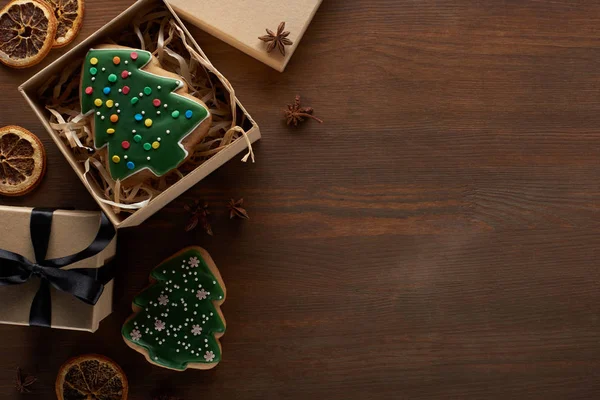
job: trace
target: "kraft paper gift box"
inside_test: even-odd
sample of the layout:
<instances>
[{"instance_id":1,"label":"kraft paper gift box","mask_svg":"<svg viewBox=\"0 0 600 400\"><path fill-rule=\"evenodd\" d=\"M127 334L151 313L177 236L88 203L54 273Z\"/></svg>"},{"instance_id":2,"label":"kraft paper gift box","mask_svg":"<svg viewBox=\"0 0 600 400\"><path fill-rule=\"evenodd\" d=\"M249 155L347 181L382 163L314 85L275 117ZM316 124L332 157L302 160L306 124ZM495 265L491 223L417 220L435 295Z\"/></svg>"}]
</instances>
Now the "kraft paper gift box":
<instances>
[{"instance_id":1,"label":"kraft paper gift box","mask_svg":"<svg viewBox=\"0 0 600 400\"><path fill-rule=\"evenodd\" d=\"M38 213L32 220L33 208L0 206L0 280L2 284L0 288L0 323L16 325L44 325L39 323L30 323L33 310L32 304L42 304L37 308L36 321L49 317L50 326L54 328L93 332L98 329L100 321L109 315L112 311L113 282L110 278L112 266L111 262L116 252L116 233L108 219L101 220L101 213L93 212L58 210L54 212L36 209ZM81 254L82 259L59 269L65 271L76 270L70 272L70 279L77 279L79 287L81 282L79 272L84 273L100 283L104 278L104 289L95 294L97 301L95 305L88 304L70 293L56 289L53 285L48 283L49 298L44 298L42 278L45 274L38 271L50 260L76 255L84 250L88 252ZM7 252L22 256L31 263L31 270L39 269L32 273L22 266L16 267ZM44 260L36 260L34 246L31 232L35 230L36 246L38 252L43 249L48 233L47 250ZM87 247L94 242L97 246L96 250L91 250ZM44 303L48 308L49 315L44 316ZM41 302L34 302L37 295ZM51 212L51 221L46 220ZM15 284L5 284L11 280ZM95 240L102 236L102 241ZM25 281L19 284L14 281ZM74 290L77 295L82 293ZM60 280L65 281L64 275Z\"/></svg>"},{"instance_id":2,"label":"kraft paper gift box","mask_svg":"<svg viewBox=\"0 0 600 400\"><path fill-rule=\"evenodd\" d=\"M102 190L99 186L89 182L84 177L84 164L78 160L68 146L51 127L50 122L51 116L38 96L39 89L53 77L58 75L75 60L82 60L90 48L97 44L102 43L106 38L133 33L132 22L136 16L160 6L165 7L171 14L177 25L183 32L186 42L199 54L205 56L202 50L178 17L169 4L161 0L139 0L126 10L60 58L42 70L22 85L19 89L43 124L52 138L83 183L116 228L132 227L138 225L231 159L248 148L248 142L253 143L261 138L258 126L236 98L237 111L244 115L246 137L241 136L224 149L217 153L155 197L144 207L137 210L133 214L116 213L111 205L105 203L100 200ZM224 87L231 94L230 90Z\"/></svg>"},{"instance_id":3,"label":"kraft paper gift box","mask_svg":"<svg viewBox=\"0 0 600 400\"><path fill-rule=\"evenodd\" d=\"M283 72L317 11L323 0L201 0L168 0L171 5L183 18L214 36L244 52L278 71ZM282 22L286 22L285 30L290 32L288 37L294 44L285 47L285 57L276 48L269 54L266 50L266 44L257 38L266 34L266 28L276 33L278 25Z\"/></svg>"}]
</instances>

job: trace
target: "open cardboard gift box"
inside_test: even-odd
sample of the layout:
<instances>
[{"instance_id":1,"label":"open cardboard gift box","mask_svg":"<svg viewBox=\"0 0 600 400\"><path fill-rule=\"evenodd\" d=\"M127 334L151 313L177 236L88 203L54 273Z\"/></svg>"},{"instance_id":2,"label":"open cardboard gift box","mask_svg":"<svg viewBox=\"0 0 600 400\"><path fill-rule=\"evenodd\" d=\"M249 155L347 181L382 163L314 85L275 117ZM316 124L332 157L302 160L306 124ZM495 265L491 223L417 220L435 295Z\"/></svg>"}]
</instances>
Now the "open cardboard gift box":
<instances>
[{"instance_id":1,"label":"open cardboard gift box","mask_svg":"<svg viewBox=\"0 0 600 400\"><path fill-rule=\"evenodd\" d=\"M161 0L140 0L53 63L32 77L19 88L22 93L76 173L111 221L118 228L137 226L219 167L247 148L249 144L261 138L258 126L234 96L233 90L228 82L223 85L231 97L235 99L238 118L234 122L245 132L245 136L240 136L228 145L187 173L151 199L146 205L130 214L116 211L115 207L103 201L103 189L93 180L84 178L85 168L80 156L78 159L69 145L51 126L51 115L39 95L40 90L50 80L60 75L62 71L76 63L80 65L89 49L98 44L106 42L107 38L118 38L124 35L134 36L133 23L138 16L158 7L171 14L175 24L179 27L187 44L193 48L197 54L202 55L205 63L210 63L194 39L168 4ZM212 74L222 82L227 81L217 71Z\"/></svg>"}]
</instances>

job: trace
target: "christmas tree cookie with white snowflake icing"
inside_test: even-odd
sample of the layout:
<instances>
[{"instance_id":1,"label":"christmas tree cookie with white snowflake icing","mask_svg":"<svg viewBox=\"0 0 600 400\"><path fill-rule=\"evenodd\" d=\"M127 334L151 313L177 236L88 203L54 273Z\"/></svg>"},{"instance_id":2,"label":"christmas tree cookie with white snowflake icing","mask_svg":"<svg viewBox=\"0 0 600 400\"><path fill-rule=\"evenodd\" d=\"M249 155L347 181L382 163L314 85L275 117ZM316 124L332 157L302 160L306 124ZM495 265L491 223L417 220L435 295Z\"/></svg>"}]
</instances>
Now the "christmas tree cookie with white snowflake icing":
<instances>
[{"instance_id":1,"label":"christmas tree cookie with white snowflake icing","mask_svg":"<svg viewBox=\"0 0 600 400\"><path fill-rule=\"evenodd\" d=\"M92 132L96 149L105 152L105 165L112 178L120 180L126 185L143 182L149 178L162 176L180 165L191 156L194 147L207 135L212 119L206 104L188 93L188 86L180 76L163 69L158 61L150 52L116 45L101 45L88 51L83 64L80 87L81 113L92 116Z\"/></svg>"},{"instance_id":2,"label":"christmas tree cookie with white snowflake icing","mask_svg":"<svg viewBox=\"0 0 600 400\"><path fill-rule=\"evenodd\" d=\"M221 345L218 339L224 334L226 325L219 306L225 301L225 287L219 272L210 256L204 249L197 247L189 247L170 257L153 270L150 276L151 285L134 298L132 306L134 313L123 325L122 335L126 343L135 350L143 354L149 362L162 367L182 371L188 368L199 369L210 369L217 365L221 359Z\"/></svg>"}]
</instances>

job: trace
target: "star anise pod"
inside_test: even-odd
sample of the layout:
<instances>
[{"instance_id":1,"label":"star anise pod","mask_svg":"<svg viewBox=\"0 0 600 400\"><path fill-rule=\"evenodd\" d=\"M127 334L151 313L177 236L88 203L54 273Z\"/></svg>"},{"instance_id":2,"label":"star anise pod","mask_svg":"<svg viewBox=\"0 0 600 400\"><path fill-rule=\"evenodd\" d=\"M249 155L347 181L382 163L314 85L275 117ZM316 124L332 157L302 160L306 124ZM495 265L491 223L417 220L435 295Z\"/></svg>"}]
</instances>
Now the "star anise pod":
<instances>
[{"instance_id":1,"label":"star anise pod","mask_svg":"<svg viewBox=\"0 0 600 400\"><path fill-rule=\"evenodd\" d=\"M185 231L188 232L196 228L198 224L201 224L206 233L213 236L213 233L208 217L211 214L208 210L208 204L206 201L202 206L199 200L197 200L191 205L185 205L184 209L189 212L191 216L186 225Z\"/></svg>"},{"instance_id":2,"label":"star anise pod","mask_svg":"<svg viewBox=\"0 0 600 400\"><path fill-rule=\"evenodd\" d=\"M267 43L267 52L270 53L277 47L281 54L285 57L285 45L293 45L293 42L287 38L291 32L287 31L284 31L285 27L285 22L281 22L277 30L277 34L267 28L266 30L267 34L258 38Z\"/></svg>"},{"instance_id":3,"label":"star anise pod","mask_svg":"<svg viewBox=\"0 0 600 400\"><path fill-rule=\"evenodd\" d=\"M28 388L38 380L35 376L25 373L22 373L21 369L17 366L16 377L16 388L19 393L29 393L32 391Z\"/></svg>"},{"instance_id":4,"label":"star anise pod","mask_svg":"<svg viewBox=\"0 0 600 400\"><path fill-rule=\"evenodd\" d=\"M232 219L236 217L243 219L250 219L250 218L247 212L243 207L243 205L244 199L242 198L238 200L231 199L228 205L228 209L230 210L230 219Z\"/></svg>"},{"instance_id":5,"label":"star anise pod","mask_svg":"<svg viewBox=\"0 0 600 400\"><path fill-rule=\"evenodd\" d=\"M324 122L322 120L312 115L314 111L312 107L302 107L300 103L300 96L296 95L294 103L287 105L287 109L284 110L287 125L292 125L297 126L299 123L304 121L304 118L312 118L320 123Z\"/></svg>"}]
</instances>

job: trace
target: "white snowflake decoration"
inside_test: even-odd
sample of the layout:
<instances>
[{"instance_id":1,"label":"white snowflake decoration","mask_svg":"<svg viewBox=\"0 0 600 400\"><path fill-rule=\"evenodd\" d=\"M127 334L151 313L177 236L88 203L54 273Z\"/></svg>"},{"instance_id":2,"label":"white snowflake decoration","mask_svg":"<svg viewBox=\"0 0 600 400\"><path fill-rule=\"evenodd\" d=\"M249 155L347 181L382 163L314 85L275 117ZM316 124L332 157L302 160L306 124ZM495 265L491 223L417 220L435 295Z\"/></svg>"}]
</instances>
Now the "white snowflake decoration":
<instances>
[{"instance_id":1,"label":"white snowflake decoration","mask_svg":"<svg viewBox=\"0 0 600 400\"><path fill-rule=\"evenodd\" d=\"M193 325L192 327L192 331L191 331L194 336L200 335L202 331L202 327L201 327L198 325Z\"/></svg>"},{"instance_id":2,"label":"white snowflake decoration","mask_svg":"<svg viewBox=\"0 0 600 400\"><path fill-rule=\"evenodd\" d=\"M164 322L160 320L156 320L155 323L155 328L157 331L161 331L165 328L165 324Z\"/></svg>"},{"instance_id":3,"label":"white snowflake decoration","mask_svg":"<svg viewBox=\"0 0 600 400\"><path fill-rule=\"evenodd\" d=\"M188 263L189 263L190 267L194 268L199 266L199 261L198 257L191 257Z\"/></svg>"},{"instance_id":4,"label":"white snowflake decoration","mask_svg":"<svg viewBox=\"0 0 600 400\"><path fill-rule=\"evenodd\" d=\"M138 329L134 329L130 334L132 340L134 341L138 341L140 340L142 336L139 330Z\"/></svg>"},{"instance_id":5,"label":"white snowflake decoration","mask_svg":"<svg viewBox=\"0 0 600 400\"><path fill-rule=\"evenodd\" d=\"M196 297L200 300L203 300L207 298L207 296L208 292L207 292L203 289L199 290L198 289Z\"/></svg>"},{"instance_id":6,"label":"white snowflake decoration","mask_svg":"<svg viewBox=\"0 0 600 400\"><path fill-rule=\"evenodd\" d=\"M213 352L211 351L207 351L204 356L204 359L208 362L212 362L215 358L215 356Z\"/></svg>"},{"instance_id":7,"label":"white snowflake decoration","mask_svg":"<svg viewBox=\"0 0 600 400\"><path fill-rule=\"evenodd\" d=\"M168 296L164 295L160 295L158 299L158 302L159 304L164 306L168 304L169 301Z\"/></svg>"}]
</instances>

